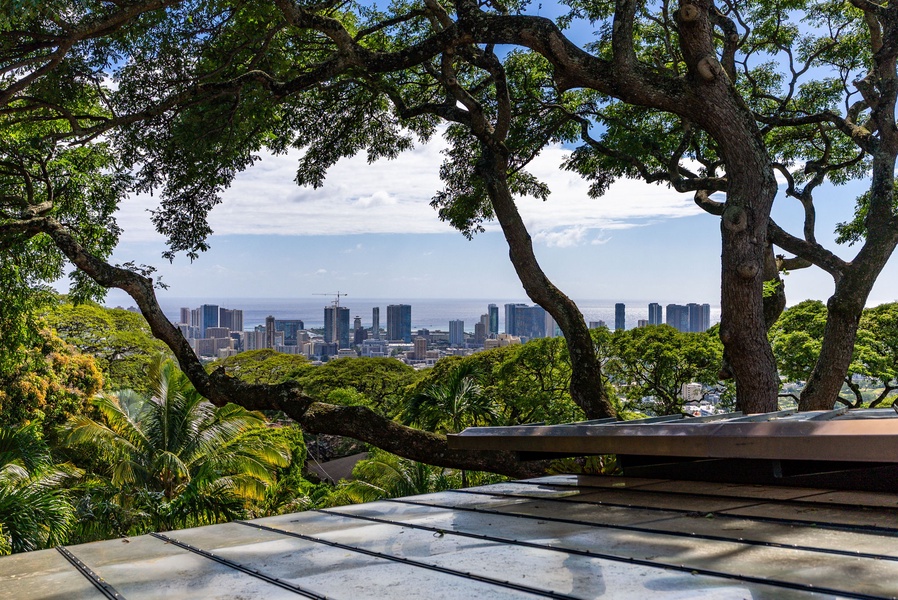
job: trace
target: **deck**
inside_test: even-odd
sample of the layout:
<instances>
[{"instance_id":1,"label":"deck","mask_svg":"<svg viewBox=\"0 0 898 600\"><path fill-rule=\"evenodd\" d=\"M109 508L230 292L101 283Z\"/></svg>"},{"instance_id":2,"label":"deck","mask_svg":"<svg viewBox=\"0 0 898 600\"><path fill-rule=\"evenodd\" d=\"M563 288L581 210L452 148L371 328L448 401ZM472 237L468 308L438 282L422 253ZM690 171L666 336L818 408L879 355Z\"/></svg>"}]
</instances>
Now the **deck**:
<instances>
[{"instance_id":1,"label":"deck","mask_svg":"<svg viewBox=\"0 0 898 600\"><path fill-rule=\"evenodd\" d=\"M0 597L17 599L168 598L340 598L351 600L375 598L434 599L546 597L553 598L893 598L898 596L898 494L639 478L560 475L543 478L136 537L15 555L0 559Z\"/></svg>"}]
</instances>

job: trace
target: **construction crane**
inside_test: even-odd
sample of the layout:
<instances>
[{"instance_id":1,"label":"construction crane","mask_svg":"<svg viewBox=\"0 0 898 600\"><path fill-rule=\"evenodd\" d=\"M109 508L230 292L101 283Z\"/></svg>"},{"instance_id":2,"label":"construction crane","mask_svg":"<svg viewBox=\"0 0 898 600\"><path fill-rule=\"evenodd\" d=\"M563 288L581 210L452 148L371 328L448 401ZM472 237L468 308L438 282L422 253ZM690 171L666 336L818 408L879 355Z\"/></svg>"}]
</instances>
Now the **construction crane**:
<instances>
[{"instance_id":1,"label":"construction crane","mask_svg":"<svg viewBox=\"0 0 898 600\"><path fill-rule=\"evenodd\" d=\"M338 322L338 315L339 311L337 310L340 306L340 298L348 296L348 293L344 293L337 291L338 292L322 293L315 293L312 295L325 296L331 296L336 298L332 302L334 309L332 312L331 335L332 339L327 341L333 343L339 343Z\"/></svg>"},{"instance_id":2,"label":"construction crane","mask_svg":"<svg viewBox=\"0 0 898 600\"><path fill-rule=\"evenodd\" d=\"M337 291L338 292L320 293L316 293L312 295L325 296L331 296L335 297L335 299L332 306L339 307L339 302L341 297L344 297L349 295L348 293L344 293Z\"/></svg>"}]
</instances>

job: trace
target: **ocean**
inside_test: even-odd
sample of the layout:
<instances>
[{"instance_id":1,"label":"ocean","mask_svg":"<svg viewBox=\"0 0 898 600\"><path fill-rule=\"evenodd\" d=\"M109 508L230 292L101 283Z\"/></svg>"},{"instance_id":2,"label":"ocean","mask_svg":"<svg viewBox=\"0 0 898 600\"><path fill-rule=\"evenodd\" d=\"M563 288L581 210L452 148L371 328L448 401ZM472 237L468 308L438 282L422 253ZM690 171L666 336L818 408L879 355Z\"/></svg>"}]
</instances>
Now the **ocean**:
<instances>
[{"instance_id":1,"label":"ocean","mask_svg":"<svg viewBox=\"0 0 898 600\"><path fill-rule=\"evenodd\" d=\"M371 327L372 308L380 306L380 327L386 328L386 306L392 304L411 304L412 329L448 330L450 320L463 320L465 331L473 332L474 326L487 311L488 304L493 303L499 307L499 332L504 331L504 303L533 303L525 299L379 299L346 297L340 299L340 305L350 309L350 319L359 316L364 327ZM203 304L216 304L223 308L243 310L244 329L250 330L264 322L266 317L270 315L278 319L302 319L306 328L323 328L325 306L330 306L333 300L326 297L265 299L257 298L162 298L160 304L166 316L174 322L180 321L180 307L196 308ZM603 320L611 328L614 324L614 304L622 300L582 300L577 303L587 322ZM624 300L626 307L626 329L635 328L638 320L648 318L648 301L638 300ZM711 324L720 322L720 306L711 305ZM691 302L703 303L700 299L659 301L663 306L669 303L685 304Z\"/></svg>"}]
</instances>

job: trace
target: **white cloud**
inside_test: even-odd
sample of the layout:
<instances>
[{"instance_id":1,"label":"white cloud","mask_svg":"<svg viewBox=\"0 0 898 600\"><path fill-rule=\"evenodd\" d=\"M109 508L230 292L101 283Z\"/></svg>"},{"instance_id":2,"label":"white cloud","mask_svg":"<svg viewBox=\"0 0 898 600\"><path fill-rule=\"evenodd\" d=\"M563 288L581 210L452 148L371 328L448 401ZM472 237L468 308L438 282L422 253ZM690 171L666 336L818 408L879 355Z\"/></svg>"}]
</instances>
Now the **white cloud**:
<instances>
[{"instance_id":1,"label":"white cloud","mask_svg":"<svg viewBox=\"0 0 898 600\"><path fill-rule=\"evenodd\" d=\"M297 187L294 182L297 154L265 155L259 163L237 177L210 216L210 225L216 234L315 235L340 235L370 233L451 233L451 227L439 220L428 201L441 187L438 173L445 141L439 139L404 154L394 161L380 160L369 166L365 156L342 160L330 170L324 185L317 190ZM689 194L680 194L662 186L650 186L635 180L621 180L614 184L605 196L595 199L587 197L588 184L575 174L560 170L559 166L569 152L558 145L545 149L530 166L530 172L549 184L553 192L548 201L525 197L518 202L520 212L535 239L548 245L565 246L595 242L604 232L700 213ZM161 241L161 237L153 231L146 209L157 206L156 198L138 195L124 203L118 215L127 241ZM487 229L498 230L497 224L486 224Z\"/></svg>"},{"instance_id":2,"label":"white cloud","mask_svg":"<svg viewBox=\"0 0 898 600\"><path fill-rule=\"evenodd\" d=\"M395 205L398 204L398 200L393 196L384 190L380 190L369 196L360 197L355 201L354 205L361 208L367 208L371 207Z\"/></svg>"},{"instance_id":3,"label":"white cloud","mask_svg":"<svg viewBox=\"0 0 898 600\"><path fill-rule=\"evenodd\" d=\"M586 228L580 226L551 231L539 231L533 236L536 241L543 243L549 247L568 247L580 245L584 242L587 232Z\"/></svg>"}]
</instances>

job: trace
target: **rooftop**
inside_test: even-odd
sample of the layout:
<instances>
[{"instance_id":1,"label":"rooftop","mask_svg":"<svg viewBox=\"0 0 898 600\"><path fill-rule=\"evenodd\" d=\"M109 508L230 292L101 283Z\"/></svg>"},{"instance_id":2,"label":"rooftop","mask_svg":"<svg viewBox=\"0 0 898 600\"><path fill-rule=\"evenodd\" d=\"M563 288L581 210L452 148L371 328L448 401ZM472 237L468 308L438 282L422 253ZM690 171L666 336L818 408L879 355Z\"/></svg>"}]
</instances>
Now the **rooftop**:
<instances>
[{"instance_id":1,"label":"rooftop","mask_svg":"<svg viewBox=\"0 0 898 600\"><path fill-rule=\"evenodd\" d=\"M526 459L595 454L615 454L626 475L707 481L836 488L857 490L898 492L898 413L890 409L841 409L800 412L793 410L748 415L729 413L693 418L682 414L627 421L605 419L556 425L535 424L522 426L469 428L459 434L449 436L450 447L478 450L511 450Z\"/></svg>"},{"instance_id":2,"label":"rooftop","mask_svg":"<svg viewBox=\"0 0 898 600\"><path fill-rule=\"evenodd\" d=\"M322 510L20 554L0 559L0 596L21 600L90 598L348 598L496 598L537 597L566 598L894 598L898 593L898 495L885 493L640 478L563 475Z\"/></svg>"}]
</instances>

